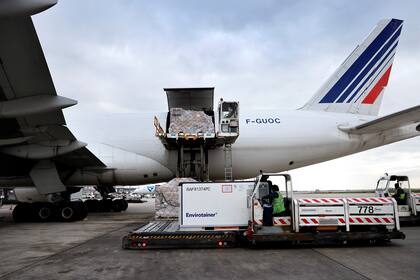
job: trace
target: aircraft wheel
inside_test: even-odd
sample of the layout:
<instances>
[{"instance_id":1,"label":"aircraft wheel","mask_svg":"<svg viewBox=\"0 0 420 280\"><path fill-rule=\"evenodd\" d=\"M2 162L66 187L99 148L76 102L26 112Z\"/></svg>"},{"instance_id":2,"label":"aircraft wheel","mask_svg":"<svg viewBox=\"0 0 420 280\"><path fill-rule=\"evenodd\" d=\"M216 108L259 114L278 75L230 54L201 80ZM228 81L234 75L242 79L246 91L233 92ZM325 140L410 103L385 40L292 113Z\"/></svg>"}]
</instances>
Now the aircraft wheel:
<instances>
[{"instance_id":1,"label":"aircraft wheel","mask_svg":"<svg viewBox=\"0 0 420 280\"><path fill-rule=\"evenodd\" d=\"M103 199L102 202L102 207L101 212L111 212L109 211L113 210L113 201L110 199Z\"/></svg>"},{"instance_id":2,"label":"aircraft wheel","mask_svg":"<svg viewBox=\"0 0 420 280\"><path fill-rule=\"evenodd\" d=\"M88 214L88 209L86 204L84 202L83 204L82 211L81 220L85 220L83 219L87 218Z\"/></svg>"},{"instance_id":3,"label":"aircraft wheel","mask_svg":"<svg viewBox=\"0 0 420 280\"><path fill-rule=\"evenodd\" d=\"M101 207L101 201L99 201L95 199L90 199L85 202L86 206L87 206L88 212L99 212Z\"/></svg>"},{"instance_id":4,"label":"aircraft wheel","mask_svg":"<svg viewBox=\"0 0 420 280\"><path fill-rule=\"evenodd\" d=\"M14 221L18 223L23 222L30 222L32 219L32 208L30 204L28 203L18 203L15 207L12 213L13 219Z\"/></svg>"},{"instance_id":5,"label":"aircraft wheel","mask_svg":"<svg viewBox=\"0 0 420 280\"><path fill-rule=\"evenodd\" d=\"M122 200L123 204L123 208L122 211L126 211L128 208L128 202L124 199Z\"/></svg>"},{"instance_id":6,"label":"aircraft wheel","mask_svg":"<svg viewBox=\"0 0 420 280\"><path fill-rule=\"evenodd\" d=\"M53 220L55 211L54 206L50 203L46 203L36 202L34 203L33 203L32 207L34 211L33 212L35 220L39 222L48 222Z\"/></svg>"},{"instance_id":7,"label":"aircraft wheel","mask_svg":"<svg viewBox=\"0 0 420 280\"><path fill-rule=\"evenodd\" d=\"M83 220L87 217L88 213L88 210L86 204L82 201L74 201L70 203L73 205L73 206L76 212L76 219L79 220Z\"/></svg>"},{"instance_id":8,"label":"aircraft wheel","mask_svg":"<svg viewBox=\"0 0 420 280\"><path fill-rule=\"evenodd\" d=\"M117 199L112 201L112 210L115 212L121 212L123 208L123 203L121 199Z\"/></svg>"},{"instance_id":9,"label":"aircraft wheel","mask_svg":"<svg viewBox=\"0 0 420 280\"><path fill-rule=\"evenodd\" d=\"M64 222L72 222L76 220L77 220L77 212L75 208L74 204L70 203L63 203L59 209L60 216L59 214L59 219Z\"/></svg>"}]
</instances>

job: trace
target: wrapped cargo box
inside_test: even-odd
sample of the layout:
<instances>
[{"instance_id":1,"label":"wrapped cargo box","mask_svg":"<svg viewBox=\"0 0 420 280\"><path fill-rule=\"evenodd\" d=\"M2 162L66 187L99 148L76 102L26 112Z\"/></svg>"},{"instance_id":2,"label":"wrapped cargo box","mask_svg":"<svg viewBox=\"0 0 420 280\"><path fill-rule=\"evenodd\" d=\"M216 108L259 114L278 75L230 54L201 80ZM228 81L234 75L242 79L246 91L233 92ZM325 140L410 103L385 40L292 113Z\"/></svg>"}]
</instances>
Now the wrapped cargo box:
<instances>
[{"instance_id":1,"label":"wrapped cargo box","mask_svg":"<svg viewBox=\"0 0 420 280\"><path fill-rule=\"evenodd\" d=\"M196 182L196 180L189 178L174 178L166 184L156 187L155 210L156 210L155 217L157 219L177 219L179 214L179 184L186 182Z\"/></svg>"},{"instance_id":2,"label":"wrapped cargo box","mask_svg":"<svg viewBox=\"0 0 420 280\"><path fill-rule=\"evenodd\" d=\"M170 117L169 134L181 134L179 133L194 135L198 135L199 133L206 134L214 134L215 132L214 124L211 116L207 115L204 111L185 110L181 108L170 108Z\"/></svg>"}]
</instances>

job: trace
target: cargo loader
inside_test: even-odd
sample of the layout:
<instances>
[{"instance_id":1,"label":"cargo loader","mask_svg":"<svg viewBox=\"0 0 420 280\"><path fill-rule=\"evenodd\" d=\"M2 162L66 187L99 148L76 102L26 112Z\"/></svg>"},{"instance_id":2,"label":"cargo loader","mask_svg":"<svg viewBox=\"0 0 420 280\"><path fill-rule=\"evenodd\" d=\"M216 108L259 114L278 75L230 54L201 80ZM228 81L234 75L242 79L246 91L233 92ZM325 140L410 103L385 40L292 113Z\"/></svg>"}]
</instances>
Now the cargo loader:
<instances>
[{"instance_id":1,"label":"cargo loader","mask_svg":"<svg viewBox=\"0 0 420 280\"><path fill-rule=\"evenodd\" d=\"M131 232L123 238L122 247L126 249L193 248L223 248L241 246L248 246L253 244L287 242L295 244L308 243L316 244L331 243L343 244L352 241L388 241L392 239L404 239L405 235L400 230L398 211L396 200L388 197L375 198L294 198L291 177L287 174L276 174L262 173L253 181L238 181L217 183L199 182L180 184L180 198L179 219L175 221L153 221ZM281 192L286 210L277 216L273 216L273 226L267 226L263 224L263 215L262 198L270 192L269 187L269 180L281 182L284 187Z\"/></svg>"}]
</instances>

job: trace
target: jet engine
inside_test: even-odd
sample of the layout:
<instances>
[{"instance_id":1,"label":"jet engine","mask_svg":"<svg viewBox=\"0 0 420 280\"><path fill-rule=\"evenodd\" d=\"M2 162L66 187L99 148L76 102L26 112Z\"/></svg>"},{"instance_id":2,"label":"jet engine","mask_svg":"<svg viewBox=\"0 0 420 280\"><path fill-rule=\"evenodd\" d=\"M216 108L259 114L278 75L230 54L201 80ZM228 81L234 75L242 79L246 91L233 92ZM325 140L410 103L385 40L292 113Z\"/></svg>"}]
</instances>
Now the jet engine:
<instances>
[{"instance_id":1,"label":"jet engine","mask_svg":"<svg viewBox=\"0 0 420 280\"><path fill-rule=\"evenodd\" d=\"M58 0L2 0L0 3L0 17L21 16L30 16L41 12L48 9L56 4Z\"/></svg>"}]
</instances>

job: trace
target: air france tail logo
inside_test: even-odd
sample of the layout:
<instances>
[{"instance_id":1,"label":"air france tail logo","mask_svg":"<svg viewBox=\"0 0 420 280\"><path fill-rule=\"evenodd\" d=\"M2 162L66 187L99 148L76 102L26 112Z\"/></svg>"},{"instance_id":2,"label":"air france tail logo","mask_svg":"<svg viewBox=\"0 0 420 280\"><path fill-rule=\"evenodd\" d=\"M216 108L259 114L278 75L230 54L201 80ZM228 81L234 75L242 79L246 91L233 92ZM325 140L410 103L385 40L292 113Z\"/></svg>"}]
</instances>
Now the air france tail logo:
<instances>
[{"instance_id":1,"label":"air france tail logo","mask_svg":"<svg viewBox=\"0 0 420 280\"><path fill-rule=\"evenodd\" d=\"M322 98L318 103L352 103L373 104L388 82L393 60L401 31L403 20L392 19L382 28L378 34L360 55L354 61L347 69L337 82L333 84L326 94Z\"/></svg>"},{"instance_id":2,"label":"air france tail logo","mask_svg":"<svg viewBox=\"0 0 420 280\"><path fill-rule=\"evenodd\" d=\"M246 120L246 124L279 124L281 123L280 118L276 117L274 118L259 118L251 119L247 118Z\"/></svg>"}]
</instances>

